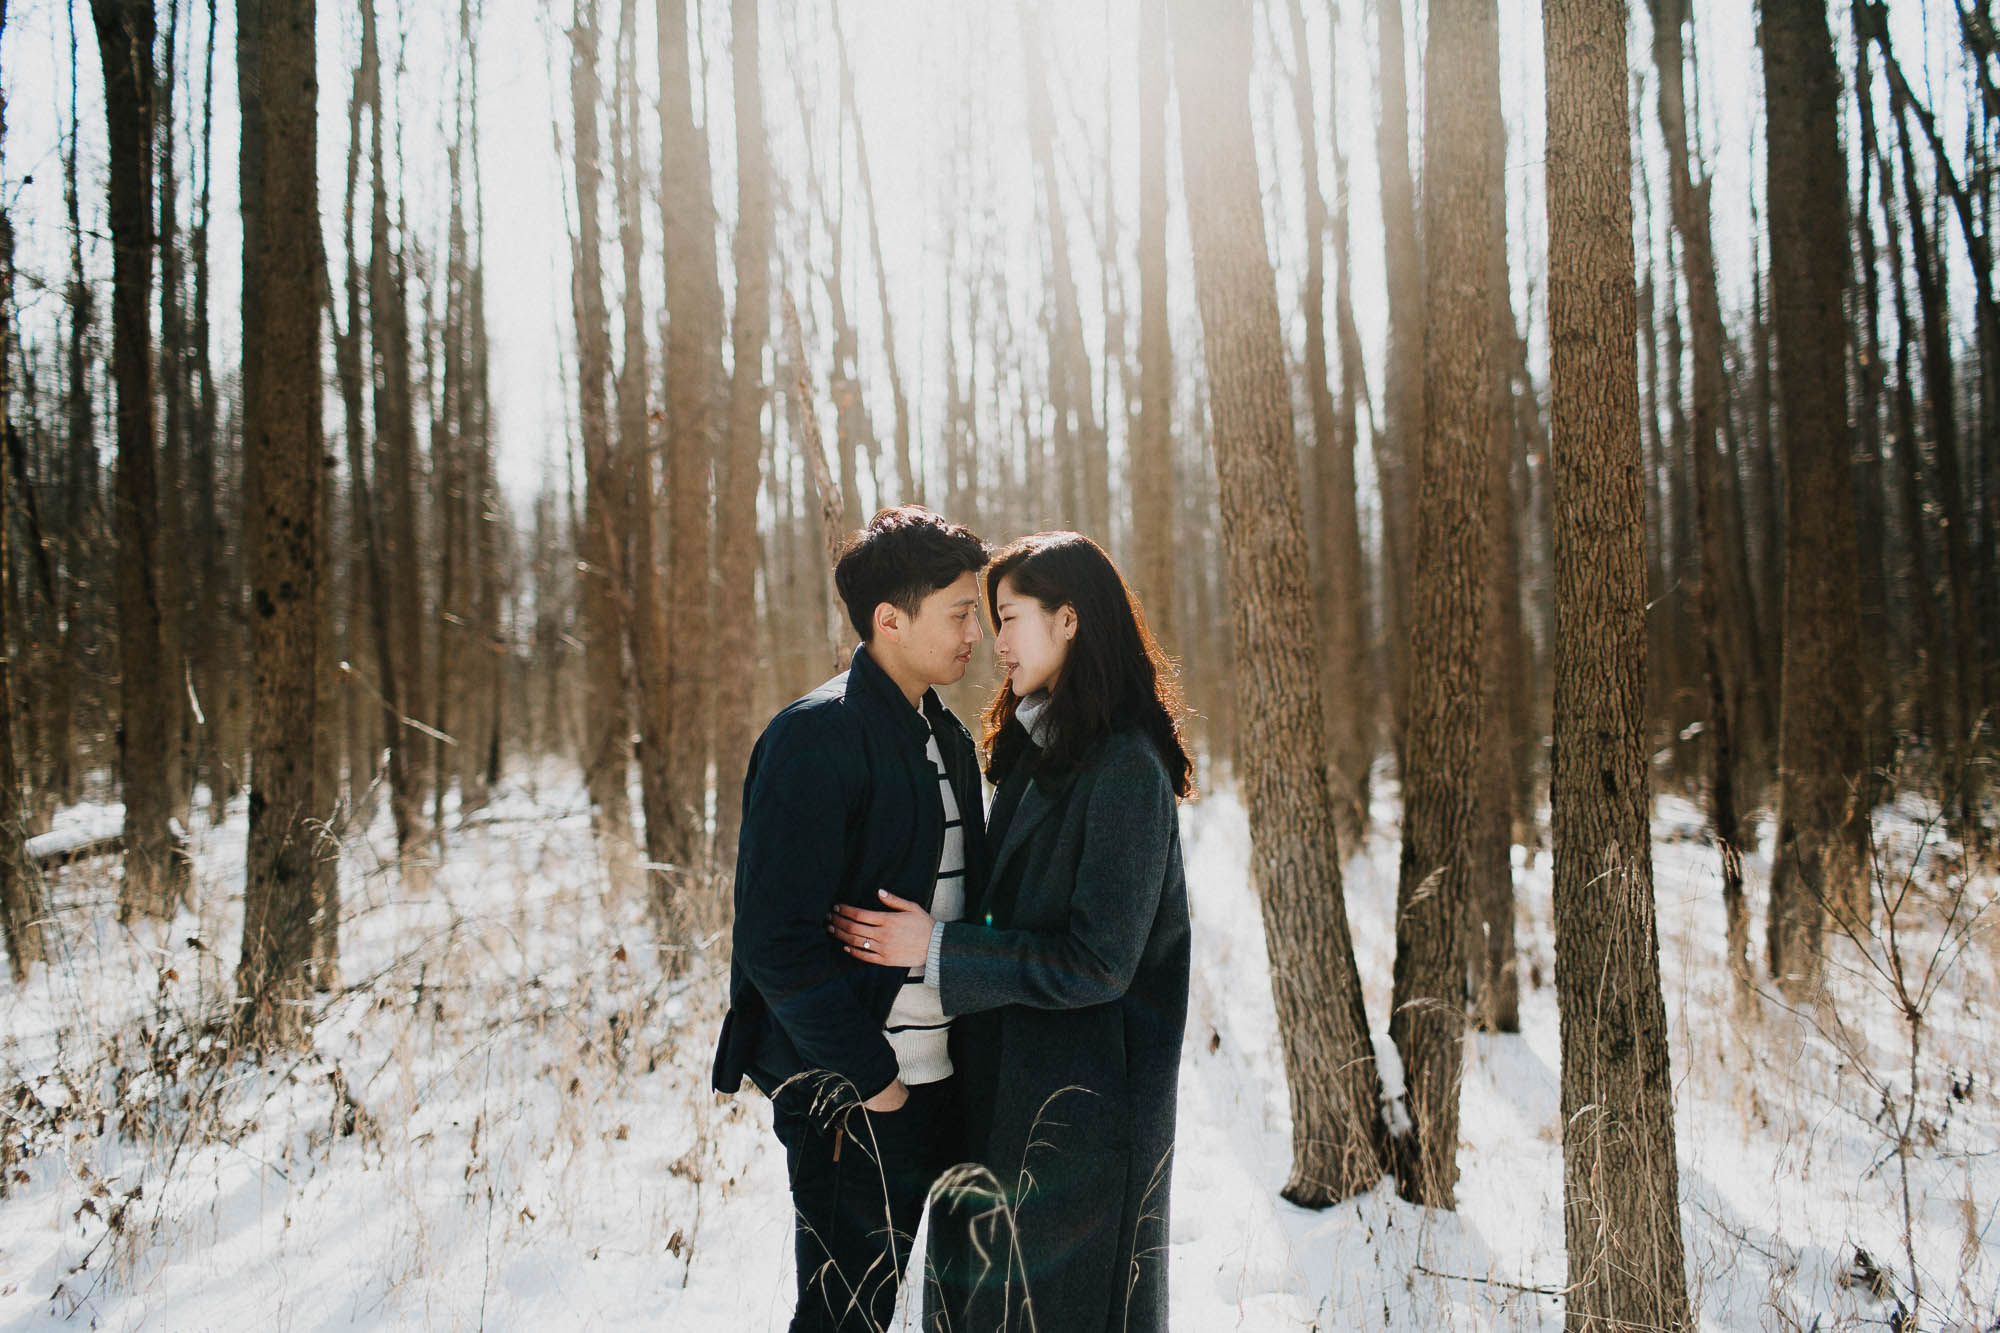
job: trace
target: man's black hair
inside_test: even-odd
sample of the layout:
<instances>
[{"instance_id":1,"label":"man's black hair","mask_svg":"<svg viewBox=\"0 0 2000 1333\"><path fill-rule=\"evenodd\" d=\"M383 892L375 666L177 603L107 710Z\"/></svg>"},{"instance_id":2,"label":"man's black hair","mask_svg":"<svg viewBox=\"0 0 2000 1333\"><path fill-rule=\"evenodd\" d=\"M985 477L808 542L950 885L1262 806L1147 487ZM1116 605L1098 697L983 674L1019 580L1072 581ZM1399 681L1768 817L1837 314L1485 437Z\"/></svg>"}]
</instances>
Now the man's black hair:
<instances>
[{"instance_id":1,"label":"man's black hair","mask_svg":"<svg viewBox=\"0 0 2000 1333\"><path fill-rule=\"evenodd\" d=\"M842 547L834 568L835 585L856 631L864 643L872 640L875 608L884 601L915 616L923 600L933 592L951 585L964 573L982 570L990 558L985 544L964 526L952 523L918 505L905 505L880 511Z\"/></svg>"}]
</instances>

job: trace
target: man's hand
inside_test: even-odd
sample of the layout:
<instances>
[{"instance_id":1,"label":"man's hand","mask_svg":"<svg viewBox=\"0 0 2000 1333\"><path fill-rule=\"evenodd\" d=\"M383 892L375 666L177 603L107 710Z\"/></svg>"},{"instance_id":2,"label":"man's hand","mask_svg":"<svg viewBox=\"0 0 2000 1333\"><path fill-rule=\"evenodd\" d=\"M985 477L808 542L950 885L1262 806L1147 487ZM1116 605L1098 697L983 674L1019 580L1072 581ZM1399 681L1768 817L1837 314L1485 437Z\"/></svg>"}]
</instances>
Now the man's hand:
<instances>
[{"instance_id":1,"label":"man's hand","mask_svg":"<svg viewBox=\"0 0 2000 1333\"><path fill-rule=\"evenodd\" d=\"M881 890L878 896L890 910L877 912L838 903L827 927L851 956L866 962L908 969L926 964L935 920L921 907Z\"/></svg>"},{"instance_id":2,"label":"man's hand","mask_svg":"<svg viewBox=\"0 0 2000 1333\"><path fill-rule=\"evenodd\" d=\"M892 1112L900 1109L908 1098L908 1089L899 1076L883 1089L862 1103L864 1109L875 1112Z\"/></svg>"}]
</instances>

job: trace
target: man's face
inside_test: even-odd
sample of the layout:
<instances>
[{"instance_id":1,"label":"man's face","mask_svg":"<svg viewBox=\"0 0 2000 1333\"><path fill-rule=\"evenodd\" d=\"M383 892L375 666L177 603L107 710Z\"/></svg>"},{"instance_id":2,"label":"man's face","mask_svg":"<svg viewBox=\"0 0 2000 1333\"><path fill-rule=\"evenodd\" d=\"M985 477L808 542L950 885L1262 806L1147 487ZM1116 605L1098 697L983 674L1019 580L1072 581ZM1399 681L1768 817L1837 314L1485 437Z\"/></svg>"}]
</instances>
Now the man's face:
<instances>
[{"instance_id":1,"label":"man's face","mask_svg":"<svg viewBox=\"0 0 2000 1333\"><path fill-rule=\"evenodd\" d=\"M891 608L892 616L878 621L877 638L893 646L893 654L900 669L891 673L930 686L948 686L961 680L970 662L973 648L983 637L976 576L968 570L951 584L928 594L913 615Z\"/></svg>"}]
</instances>

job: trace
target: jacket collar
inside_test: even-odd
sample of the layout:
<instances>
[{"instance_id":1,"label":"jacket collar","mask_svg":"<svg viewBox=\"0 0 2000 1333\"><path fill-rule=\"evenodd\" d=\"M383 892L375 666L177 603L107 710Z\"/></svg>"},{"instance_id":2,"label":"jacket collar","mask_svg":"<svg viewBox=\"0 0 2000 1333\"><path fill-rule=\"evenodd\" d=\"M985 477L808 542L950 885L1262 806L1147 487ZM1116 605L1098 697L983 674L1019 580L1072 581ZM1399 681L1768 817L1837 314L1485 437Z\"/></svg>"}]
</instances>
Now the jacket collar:
<instances>
[{"instance_id":1,"label":"jacket collar","mask_svg":"<svg viewBox=\"0 0 2000 1333\"><path fill-rule=\"evenodd\" d=\"M927 688L922 698L923 712L912 708L896 683L874 660L863 643L857 646L851 659L848 675L848 694L875 714L879 714L886 724L897 728L918 746L923 746L931 734L933 721L944 713L944 709L934 690Z\"/></svg>"}]
</instances>

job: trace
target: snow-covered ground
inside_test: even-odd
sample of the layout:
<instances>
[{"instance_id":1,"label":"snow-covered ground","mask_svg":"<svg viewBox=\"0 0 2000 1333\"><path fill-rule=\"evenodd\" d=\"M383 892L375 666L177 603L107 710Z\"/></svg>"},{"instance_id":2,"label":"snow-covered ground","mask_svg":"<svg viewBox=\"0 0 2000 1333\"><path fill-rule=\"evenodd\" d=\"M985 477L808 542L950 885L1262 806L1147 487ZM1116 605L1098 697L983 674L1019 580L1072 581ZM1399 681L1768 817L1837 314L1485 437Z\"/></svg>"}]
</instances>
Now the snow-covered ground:
<instances>
[{"instance_id":1,"label":"snow-covered ground","mask_svg":"<svg viewBox=\"0 0 2000 1333\"><path fill-rule=\"evenodd\" d=\"M67 869L55 883L56 961L22 990L0 980L0 1328L215 1330L782 1328L793 1290L784 1163L760 1097L717 1098L706 1086L724 984L712 953L664 968L636 896L611 894L574 783L551 769L520 775L451 837L428 885L408 881L385 861L387 820L346 848L341 986L324 1001L313 1052L251 1066L220 1046L240 926L243 814L195 831L195 908L167 926L119 927L111 861ZM1913 1149L1899 1162L1894 1127L1910 1114L1909 1039L1885 981L1850 943L1833 945L1834 1006L1792 1014L1768 995L1739 1010L1725 969L1718 871L1695 808L1661 800L1655 850L1664 985L1671 1024L1688 1278L1703 1329L1881 1328L1911 1295L1903 1216L1906 1166L1925 1329L1988 1329L2000 1311L2000 1024L2000 932L1990 918L1941 936L1955 873L1915 803L1880 816L1885 884L1919 868L1897 924L1913 984L1934 966L1918 1054ZM1384 1187L1320 1213L1285 1205L1289 1117L1242 807L1222 785L1183 813L1195 923L1195 969L1173 1196L1172 1308L1177 1330L1559 1329L1564 1281L1557 1026L1546 855L1519 873L1523 1033L1467 1037L1458 1212L1424 1212ZM1346 893L1372 1021L1386 1031L1393 942L1394 808L1381 805L1374 838L1348 861ZM1860 1248L1887 1273L1888 1300L1847 1279ZM1960 916L1993 901L1991 876L1971 880Z\"/></svg>"}]
</instances>

